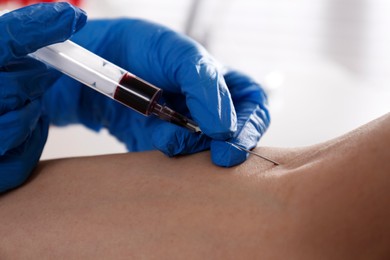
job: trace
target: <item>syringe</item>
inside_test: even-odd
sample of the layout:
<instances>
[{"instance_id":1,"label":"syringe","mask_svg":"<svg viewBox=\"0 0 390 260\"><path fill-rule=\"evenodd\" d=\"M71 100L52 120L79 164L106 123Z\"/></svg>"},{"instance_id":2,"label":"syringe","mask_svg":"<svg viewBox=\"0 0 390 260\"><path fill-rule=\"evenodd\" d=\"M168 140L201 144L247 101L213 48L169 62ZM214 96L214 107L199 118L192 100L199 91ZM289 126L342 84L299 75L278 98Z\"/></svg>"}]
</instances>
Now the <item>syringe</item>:
<instances>
[{"instance_id":1,"label":"syringe","mask_svg":"<svg viewBox=\"0 0 390 260\"><path fill-rule=\"evenodd\" d=\"M201 133L199 126L192 120L180 114L166 106L159 104L158 101L162 93L161 89L149 83L78 45L68 40L64 42L55 44L44 47L28 55L43 62L82 83L103 94L146 116L153 114L161 119L189 129L192 132ZM278 166L278 163L268 158L251 151L233 143L225 141L240 150L253 154Z\"/></svg>"},{"instance_id":2,"label":"syringe","mask_svg":"<svg viewBox=\"0 0 390 260\"><path fill-rule=\"evenodd\" d=\"M195 122L167 107L158 103L162 93L161 89L143 80L138 77L74 43L69 40L65 42L54 44L44 47L28 55L43 62L80 82L138 112L146 116L153 114L161 119L186 128L193 132L202 132Z\"/></svg>"}]
</instances>

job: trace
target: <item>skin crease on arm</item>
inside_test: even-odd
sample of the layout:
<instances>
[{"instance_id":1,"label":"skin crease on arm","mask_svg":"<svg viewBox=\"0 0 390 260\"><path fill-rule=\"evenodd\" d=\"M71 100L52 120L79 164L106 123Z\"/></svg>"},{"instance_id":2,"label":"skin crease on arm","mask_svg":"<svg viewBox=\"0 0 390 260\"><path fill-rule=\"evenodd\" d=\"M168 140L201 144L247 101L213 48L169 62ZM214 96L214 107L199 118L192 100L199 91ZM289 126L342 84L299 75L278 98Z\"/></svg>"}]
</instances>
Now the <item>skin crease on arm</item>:
<instances>
[{"instance_id":1,"label":"skin crease on arm","mask_svg":"<svg viewBox=\"0 0 390 260\"><path fill-rule=\"evenodd\" d=\"M31 180L22 187L0 196L0 259L251 259L390 259L390 113L344 136L318 145L297 149L257 148L257 151L280 162L280 166L275 166L252 155L247 162L232 168L221 168L211 164L208 152L175 158L168 158L158 152L148 152L53 160L41 162Z\"/></svg>"}]
</instances>

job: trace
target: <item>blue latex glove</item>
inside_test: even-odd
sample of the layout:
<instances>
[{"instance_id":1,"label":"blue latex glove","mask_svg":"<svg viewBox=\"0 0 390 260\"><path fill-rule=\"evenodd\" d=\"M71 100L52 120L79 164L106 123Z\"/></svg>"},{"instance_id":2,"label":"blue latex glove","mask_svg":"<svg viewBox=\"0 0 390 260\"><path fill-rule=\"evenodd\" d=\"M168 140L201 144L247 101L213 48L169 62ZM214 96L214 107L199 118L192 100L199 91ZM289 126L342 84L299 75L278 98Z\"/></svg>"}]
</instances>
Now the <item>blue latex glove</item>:
<instances>
[{"instance_id":1,"label":"blue latex glove","mask_svg":"<svg viewBox=\"0 0 390 260\"><path fill-rule=\"evenodd\" d=\"M67 4L62 3L54 6L40 5L21 9L4 15L0 17L0 193L23 183L30 174L40 158L47 137L49 121L42 113L42 96L45 91L61 74L47 69L45 65L34 60L24 57L28 53L46 45L64 40L71 36L78 29L85 24L86 16L82 11Z\"/></svg>"},{"instance_id":2,"label":"blue latex glove","mask_svg":"<svg viewBox=\"0 0 390 260\"><path fill-rule=\"evenodd\" d=\"M172 108L194 119L199 125L204 135L194 134L185 129L153 117L144 117L90 89L79 85L71 79L67 78L57 81L45 98L45 105L52 121L59 125L80 122L97 131L102 127L107 127L111 133L126 144L129 150L136 151L157 148L169 156L198 152L211 148L212 161L219 166L231 166L242 163L249 155L221 141L228 140L249 149L254 148L269 124L269 117L266 105L266 97L260 86L247 76L234 71L223 71L221 67L199 44L184 36L162 26L141 20L122 19L118 20L107 20L91 21L71 39L72 40L108 60L118 65L164 90L164 102Z\"/></svg>"}]
</instances>

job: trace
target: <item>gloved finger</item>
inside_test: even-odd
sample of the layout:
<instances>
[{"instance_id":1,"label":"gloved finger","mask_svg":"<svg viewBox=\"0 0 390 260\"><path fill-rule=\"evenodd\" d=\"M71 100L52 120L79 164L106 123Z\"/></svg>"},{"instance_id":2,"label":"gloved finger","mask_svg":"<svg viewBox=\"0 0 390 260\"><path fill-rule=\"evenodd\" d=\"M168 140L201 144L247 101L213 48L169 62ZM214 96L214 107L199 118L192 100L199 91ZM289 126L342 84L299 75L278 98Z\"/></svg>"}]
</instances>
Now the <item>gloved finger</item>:
<instances>
[{"instance_id":1,"label":"gloved finger","mask_svg":"<svg viewBox=\"0 0 390 260\"><path fill-rule=\"evenodd\" d=\"M35 128L39 118L41 114L41 104L40 100L35 100L18 110L11 111L0 116L0 155L4 155L8 151L12 149L21 145L28 137Z\"/></svg>"},{"instance_id":2,"label":"gloved finger","mask_svg":"<svg viewBox=\"0 0 390 260\"><path fill-rule=\"evenodd\" d=\"M63 41L67 39L84 25L86 21L86 15L84 11L67 3L55 3L53 4L37 4L18 9L0 16L0 66L4 65L9 61L16 58L22 57L44 46Z\"/></svg>"},{"instance_id":3,"label":"gloved finger","mask_svg":"<svg viewBox=\"0 0 390 260\"><path fill-rule=\"evenodd\" d=\"M219 166L224 167L231 167L240 164L246 160L249 156L249 154L248 153L237 148L228 143L223 141L213 140L210 147L211 155L211 159L213 163ZM235 143L235 140L228 140L231 142Z\"/></svg>"},{"instance_id":4,"label":"gloved finger","mask_svg":"<svg viewBox=\"0 0 390 260\"><path fill-rule=\"evenodd\" d=\"M170 36L163 36L158 47L162 58L161 63L166 70L166 75L170 76L175 83L180 87L180 92L185 96L185 100L192 117L199 125L204 133L214 139L224 140L231 137L237 126L236 114L227 85L217 63L202 47L188 39L177 34L171 33ZM174 41L176 47L173 52L171 46Z\"/></svg>"},{"instance_id":5,"label":"gloved finger","mask_svg":"<svg viewBox=\"0 0 390 260\"><path fill-rule=\"evenodd\" d=\"M171 124L166 122L160 121L155 129L152 136L152 140L154 147L161 151L165 154L170 157L183 154L190 154L202 151L209 149L210 145L210 138L203 134L191 133L188 129Z\"/></svg>"},{"instance_id":6,"label":"gloved finger","mask_svg":"<svg viewBox=\"0 0 390 260\"><path fill-rule=\"evenodd\" d=\"M265 131L265 122L263 121L264 111L257 105L250 102L246 104L240 104L245 108L238 107L239 129L232 139L226 140L231 143L236 144L249 150L255 147ZM224 141L213 140L211 143L211 153L212 161L217 165L226 167L230 167L244 162L248 156L247 152L241 150Z\"/></svg>"},{"instance_id":7,"label":"gloved finger","mask_svg":"<svg viewBox=\"0 0 390 260\"><path fill-rule=\"evenodd\" d=\"M214 139L223 140L229 138L236 129L236 112L233 105L230 94L222 75L215 64L211 60L204 57L199 53L198 55L191 55L177 67L176 80L180 84L181 90L185 97L186 103L193 119L197 122L204 133Z\"/></svg>"},{"instance_id":8,"label":"gloved finger","mask_svg":"<svg viewBox=\"0 0 390 260\"><path fill-rule=\"evenodd\" d=\"M0 163L1 167L0 176L0 192L3 192L20 185L27 179L38 162L43 150L48 134L49 122L47 118L41 117L38 121L33 131L29 134L27 138L22 144L6 153L5 155L0 156Z\"/></svg>"},{"instance_id":9,"label":"gloved finger","mask_svg":"<svg viewBox=\"0 0 390 260\"><path fill-rule=\"evenodd\" d=\"M232 138L227 141L250 150L255 147L269 125L270 119L267 104L267 98L262 88L252 79L245 75L235 71L230 71L224 76L231 92L234 104L236 108L238 121L238 129ZM218 165L228 167L242 163L248 156L247 152L242 151L228 143L215 140L211 141L211 151L212 161Z\"/></svg>"}]
</instances>

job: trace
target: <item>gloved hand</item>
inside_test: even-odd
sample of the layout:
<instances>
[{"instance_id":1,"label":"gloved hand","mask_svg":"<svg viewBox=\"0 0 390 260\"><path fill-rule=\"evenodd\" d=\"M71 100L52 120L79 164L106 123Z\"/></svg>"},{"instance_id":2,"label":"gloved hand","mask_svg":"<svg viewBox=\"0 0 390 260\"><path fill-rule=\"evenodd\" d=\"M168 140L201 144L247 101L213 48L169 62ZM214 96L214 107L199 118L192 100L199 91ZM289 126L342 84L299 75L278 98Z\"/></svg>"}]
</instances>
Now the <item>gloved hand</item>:
<instances>
[{"instance_id":1,"label":"gloved hand","mask_svg":"<svg viewBox=\"0 0 390 260\"><path fill-rule=\"evenodd\" d=\"M40 157L47 137L49 121L42 113L42 96L44 92L61 74L50 70L42 63L26 57L25 55L43 46L65 40L86 23L86 16L82 11L67 4L61 3L54 6L38 5L25 8L0 16L0 192L6 191L19 185L25 181L36 165Z\"/></svg>"},{"instance_id":2,"label":"gloved hand","mask_svg":"<svg viewBox=\"0 0 390 260\"><path fill-rule=\"evenodd\" d=\"M202 47L192 40L165 27L141 20L120 19L91 21L71 39L77 43L108 60L163 89L164 102L170 107L194 119L199 125L204 134L200 135L192 133L185 129L153 117L146 118L86 87L81 86L71 79L64 78L56 83L45 96L45 105L52 121L59 125L80 122L97 131L102 127L107 127L111 133L126 144L129 150L136 151L157 148L170 156L197 152L211 148L212 161L219 166L232 166L243 162L249 155L222 141L227 140L249 149L254 148L269 124L269 117L266 105L266 97L260 86L250 78L235 71L224 70Z\"/></svg>"}]
</instances>

